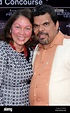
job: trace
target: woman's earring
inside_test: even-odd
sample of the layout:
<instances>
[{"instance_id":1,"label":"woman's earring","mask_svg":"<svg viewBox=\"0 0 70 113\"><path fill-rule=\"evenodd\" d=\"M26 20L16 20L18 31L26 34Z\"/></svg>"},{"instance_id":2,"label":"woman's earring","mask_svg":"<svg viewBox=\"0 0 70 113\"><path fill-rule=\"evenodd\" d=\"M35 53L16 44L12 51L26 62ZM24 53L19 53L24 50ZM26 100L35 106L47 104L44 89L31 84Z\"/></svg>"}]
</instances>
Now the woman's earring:
<instances>
[{"instance_id":1,"label":"woman's earring","mask_svg":"<svg viewBox=\"0 0 70 113\"><path fill-rule=\"evenodd\" d=\"M11 29L10 32L11 34Z\"/></svg>"}]
</instances>

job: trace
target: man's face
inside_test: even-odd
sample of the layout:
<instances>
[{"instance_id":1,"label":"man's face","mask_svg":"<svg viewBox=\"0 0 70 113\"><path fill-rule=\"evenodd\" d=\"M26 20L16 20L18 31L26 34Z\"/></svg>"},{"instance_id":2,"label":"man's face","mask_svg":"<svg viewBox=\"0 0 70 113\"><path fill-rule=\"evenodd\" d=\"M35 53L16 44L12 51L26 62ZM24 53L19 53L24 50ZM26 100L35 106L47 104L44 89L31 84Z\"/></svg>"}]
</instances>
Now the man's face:
<instances>
[{"instance_id":1,"label":"man's face","mask_svg":"<svg viewBox=\"0 0 70 113\"><path fill-rule=\"evenodd\" d=\"M48 44L53 40L57 33L59 25L58 26L58 21L55 25L51 18L49 14L47 12L46 14L37 16L34 17L34 32L35 36L39 42L40 43L43 45L47 45Z\"/></svg>"}]
</instances>

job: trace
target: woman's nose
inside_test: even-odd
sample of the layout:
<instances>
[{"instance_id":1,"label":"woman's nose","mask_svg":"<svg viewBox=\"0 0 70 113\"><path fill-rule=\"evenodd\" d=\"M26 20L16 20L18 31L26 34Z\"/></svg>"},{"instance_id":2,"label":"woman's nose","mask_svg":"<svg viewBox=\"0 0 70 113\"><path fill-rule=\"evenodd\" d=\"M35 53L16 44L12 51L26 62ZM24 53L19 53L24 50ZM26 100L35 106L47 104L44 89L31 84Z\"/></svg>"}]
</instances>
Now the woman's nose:
<instances>
[{"instance_id":1,"label":"woman's nose","mask_svg":"<svg viewBox=\"0 0 70 113\"><path fill-rule=\"evenodd\" d=\"M21 34L25 34L25 30L22 28L20 31Z\"/></svg>"}]
</instances>

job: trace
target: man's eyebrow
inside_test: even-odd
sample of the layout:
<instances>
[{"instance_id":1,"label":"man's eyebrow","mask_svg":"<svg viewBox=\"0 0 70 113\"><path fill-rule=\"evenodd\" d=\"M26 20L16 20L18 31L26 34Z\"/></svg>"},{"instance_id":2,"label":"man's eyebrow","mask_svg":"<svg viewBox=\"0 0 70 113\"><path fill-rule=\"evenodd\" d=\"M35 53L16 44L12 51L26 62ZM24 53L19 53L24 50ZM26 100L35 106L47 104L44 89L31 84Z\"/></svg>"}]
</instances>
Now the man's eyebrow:
<instances>
[{"instance_id":1,"label":"man's eyebrow","mask_svg":"<svg viewBox=\"0 0 70 113\"><path fill-rule=\"evenodd\" d=\"M50 22L48 21L45 22L39 25L49 24L48 23ZM33 25L38 26L39 24L34 23Z\"/></svg>"},{"instance_id":2,"label":"man's eyebrow","mask_svg":"<svg viewBox=\"0 0 70 113\"><path fill-rule=\"evenodd\" d=\"M47 21L42 24L42 25L50 23Z\"/></svg>"}]
</instances>

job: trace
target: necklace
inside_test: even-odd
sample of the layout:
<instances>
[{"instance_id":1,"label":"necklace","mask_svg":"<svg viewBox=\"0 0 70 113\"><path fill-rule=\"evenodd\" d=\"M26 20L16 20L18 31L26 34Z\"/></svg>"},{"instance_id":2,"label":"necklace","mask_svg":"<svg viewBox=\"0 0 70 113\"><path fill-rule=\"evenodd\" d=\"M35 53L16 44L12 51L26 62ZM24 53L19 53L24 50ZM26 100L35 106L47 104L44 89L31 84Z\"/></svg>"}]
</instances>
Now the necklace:
<instances>
[{"instance_id":1,"label":"necklace","mask_svg":"<svg viewBox=\"0 0 70 113\"><path fill-rule=\"evenodd\" d=\"M24 51L23 52L26 58L28 56L28 52L26 46L24 44L23 49ZM12 42L10 42L10 46L15 50L16 50L16 47L14 46Z\"/></svg>"}]
</instances>

